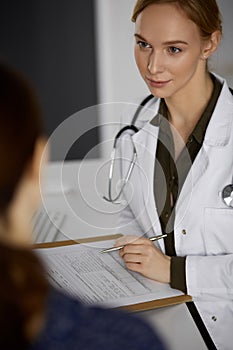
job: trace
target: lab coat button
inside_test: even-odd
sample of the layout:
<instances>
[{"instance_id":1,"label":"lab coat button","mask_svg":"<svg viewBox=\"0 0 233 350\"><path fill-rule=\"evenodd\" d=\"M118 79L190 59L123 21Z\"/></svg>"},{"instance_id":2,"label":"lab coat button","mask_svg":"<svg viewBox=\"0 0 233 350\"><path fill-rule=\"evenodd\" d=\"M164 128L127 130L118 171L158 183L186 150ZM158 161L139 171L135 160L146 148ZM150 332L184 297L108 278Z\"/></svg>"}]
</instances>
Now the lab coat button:
<instances>
[{"instance_id":1,"label":"lab coat button","mask_svg":"<svg viewBox=\"0 0 233 350\"><path fill-rule=\"evenodd\" d=\"M187 233L185 229L183 229L182 232L183 235L186 235Z\"/></svg>"},{"instance_id":2,"label":"lab coat button","mask_svg":"<svg viewBox=\"0 0 233 350\"><path fill-rule=\"evenodd\" d=\"M212 316L212 319L215 323L217 320L216 316Z\"/></svg>"}]
</instances>

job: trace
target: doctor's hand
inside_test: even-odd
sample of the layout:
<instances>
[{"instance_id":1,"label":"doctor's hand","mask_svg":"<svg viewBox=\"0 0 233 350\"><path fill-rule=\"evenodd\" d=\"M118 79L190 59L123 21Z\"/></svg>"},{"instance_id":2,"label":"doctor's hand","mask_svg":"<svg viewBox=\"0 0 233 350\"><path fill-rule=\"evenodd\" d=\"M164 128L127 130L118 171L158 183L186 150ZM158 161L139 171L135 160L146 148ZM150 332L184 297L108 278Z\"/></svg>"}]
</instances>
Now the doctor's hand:
<instances>
[{"instance_id":1,"label":"doctor's hand","mask_svg":"<svg viewBox=\"0 0 233 350\"><path fill-rule=\"evenodd\" d=\"M119 255L124 259L127 269L140 273L146 277L157 281L165 283L170 283L170 270L171 258L160 251L149 239L145 238L139 238L136 236L125 236L116 240L114 246L126 245L119 251Z\"/></svg>"}]
</instances>

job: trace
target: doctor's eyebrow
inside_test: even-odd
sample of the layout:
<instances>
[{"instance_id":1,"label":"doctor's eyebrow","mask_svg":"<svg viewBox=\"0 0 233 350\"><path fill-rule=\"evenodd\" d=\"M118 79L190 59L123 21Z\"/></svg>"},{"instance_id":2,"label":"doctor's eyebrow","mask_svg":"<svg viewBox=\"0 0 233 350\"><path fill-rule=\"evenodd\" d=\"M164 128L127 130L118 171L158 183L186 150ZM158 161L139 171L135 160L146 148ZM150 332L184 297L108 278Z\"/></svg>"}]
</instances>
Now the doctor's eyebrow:
<instances>
[{"instance_id":1,"label":"doctor's eyebrow","mask_svg":"<svg viewBox=\"0 0 233 350\"><path fill-rule=\"evenodd\" d=\"M170 40L172 41L168 41L161 43L164 45L173 45L182 44L187 45L189 44L185 41L181 40ZM136 39L137 38L143 41L148 43L148 41L139 34L135 33L134 35Z\"/></svg>"},{"instance_id":2,"label":"doctor's eyebrow","mask_svg":"<svg viewBox=\"0 0 233 350\"><path fill-rule=\"evenodd\" d=\"M148 41L139 34L136 33L135 32L134 37L139 39L145 42L146 42Z\"/></svg>"}]
</instances>

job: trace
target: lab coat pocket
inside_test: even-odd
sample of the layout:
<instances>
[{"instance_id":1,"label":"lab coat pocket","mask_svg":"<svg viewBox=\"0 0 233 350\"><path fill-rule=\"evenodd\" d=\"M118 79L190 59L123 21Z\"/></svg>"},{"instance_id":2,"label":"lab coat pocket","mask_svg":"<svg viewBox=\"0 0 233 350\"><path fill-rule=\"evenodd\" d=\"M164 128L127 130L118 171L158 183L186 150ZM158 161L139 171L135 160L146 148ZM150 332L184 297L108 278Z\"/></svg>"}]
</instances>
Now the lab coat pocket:
<instances>
[{"instance_id":1,"label":"lab coat pocket","mask_svg":"<svg viewBox=\"0 0 233 350\"><path fill-rule=\"evenodd\" d=\"M233 209L226 209L206 208L204 214L204 240L206 247L206 251L207 255L228 254L233 253Z\"/></svg>"}]
</instances>

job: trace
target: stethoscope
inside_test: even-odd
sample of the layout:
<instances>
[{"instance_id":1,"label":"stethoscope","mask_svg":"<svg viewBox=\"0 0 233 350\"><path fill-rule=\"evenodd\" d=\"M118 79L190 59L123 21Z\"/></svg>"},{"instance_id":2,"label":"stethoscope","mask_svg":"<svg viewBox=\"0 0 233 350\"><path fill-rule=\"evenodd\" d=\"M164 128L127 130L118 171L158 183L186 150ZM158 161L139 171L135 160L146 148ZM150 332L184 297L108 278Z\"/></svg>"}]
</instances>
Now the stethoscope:
<instances>
[{"instance_id":1,"label":"stethoscope","mask_svg":"<svg viewBox=\"0 0 233 350\"><path fill-rule=\"evenodd\" d=\"M222 200L223 200L226 206L231 207L233 208L233 184L228 184L230 185L225 186L221 193Z\"/></svg>"},{"instance_id":2,"label":"stethoscope","mask_svg":"<svg viewBox=\"0 0 233 350\"><path fill-rule=\"evenodd\" d=\"M135 146L132 140L132 135L138 132L139 130L135 125L136 121L138 118L139 114L145 105L155 96L149 95L143 100L137 109L133 117L131 124L124 127L116 134L113 144L113 148L111 154L109 173L108 180L108 197L103 195L103 199L113 204L118 204L122 203L118 201L120 197L123 192L126 185L128 183L135 165L137 157L137 154ZM113 178L114 168L116 161L116 152L117 144L120 138L125 131L130 131L131 137L130 139L132 143L133 152L133 156L130 163L129 167L124 179L122 179L122 184L120 189L117 195L113 196ZM233 208L233 182L232 184L226 185L223 189L220 194L223 201L226 206Z\"/></svg>"},{"instance_id":3,"label":"stethoscope","mask_svg":"<svg viewBox=\"0 0 233 350\"><path fill-rule=\"evenodd\" d=\"M118 201L127 183L128 183L137 159L137 154L136 149L132 140L132 135L133 135L139 131L139 130L135 125L137 119L143 107L154 97L153 95L149 95L143 100L136 110L136 111L133 117L131 124L124 127L117 133L114 139L112 152L111 153L111 159L109 171L108 182L108 197L103 195L103 199L113 204L118 204L122 203ZM132 144L133 152L133 156L130 162L130 164L127 172L124 179L122 179L122 184L120 189L117 195L113 196L113 184L112 186L114 168L116 161L116 150L119 139L125 131L130 131L131 137L130 139Z\"/></svg>"}]
</instances>

